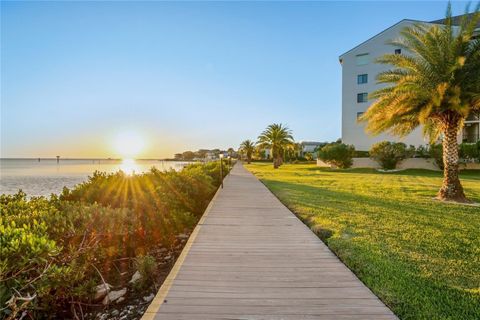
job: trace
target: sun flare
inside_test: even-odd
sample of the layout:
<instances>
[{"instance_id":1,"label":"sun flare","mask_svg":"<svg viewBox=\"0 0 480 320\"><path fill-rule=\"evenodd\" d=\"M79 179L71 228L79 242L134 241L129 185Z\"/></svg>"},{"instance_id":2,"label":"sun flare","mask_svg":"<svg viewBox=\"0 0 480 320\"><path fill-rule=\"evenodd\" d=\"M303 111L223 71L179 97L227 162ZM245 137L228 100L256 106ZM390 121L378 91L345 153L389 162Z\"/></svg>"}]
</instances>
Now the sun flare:
<instances>
[{"instance_id":1,"label":"sun flare","mask_svg":"<svg viewBox=\"0 0 480 320\"><path fill-rule=\"evenodd\" d=\"M130 159L134 158L139 155L140 152L144 149L145 145L145 141L143 137L137 132L133 131L129 131L125 132L122 132L117 135L114 141L114 148L123 159Z\"/></svg>"}]
</instances>

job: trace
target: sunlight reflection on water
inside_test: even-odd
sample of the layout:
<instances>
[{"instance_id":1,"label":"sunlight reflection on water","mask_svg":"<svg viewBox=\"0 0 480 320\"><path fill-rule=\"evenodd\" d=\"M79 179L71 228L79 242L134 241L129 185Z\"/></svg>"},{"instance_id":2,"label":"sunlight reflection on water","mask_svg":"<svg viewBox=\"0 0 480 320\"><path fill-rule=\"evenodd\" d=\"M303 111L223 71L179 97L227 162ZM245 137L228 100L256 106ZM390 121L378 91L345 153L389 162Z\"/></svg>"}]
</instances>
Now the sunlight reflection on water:
<instances>
[{"instance_id":1,"label":"sunlight reflection on water","mask_svg":"<svg viewBox=\"0 0 480 320\"><path fill-rule=\"evenodd\" d=\"M62 160L57 164L56 159L43 159L39 162L38 159L0 159L0 193L11 194L16 193L20 188L30 196L49 195L52 193L60 193L65 185L70 188L86 180L88 176L93 174L94 170L111 173L121 170L127 174L140 173L148 171L153 167L162 170L167 170L171 169L180 170L188 163L184 162L153 160L135 160L131 159L119 160Z\"/></svg>"}]
</instances>

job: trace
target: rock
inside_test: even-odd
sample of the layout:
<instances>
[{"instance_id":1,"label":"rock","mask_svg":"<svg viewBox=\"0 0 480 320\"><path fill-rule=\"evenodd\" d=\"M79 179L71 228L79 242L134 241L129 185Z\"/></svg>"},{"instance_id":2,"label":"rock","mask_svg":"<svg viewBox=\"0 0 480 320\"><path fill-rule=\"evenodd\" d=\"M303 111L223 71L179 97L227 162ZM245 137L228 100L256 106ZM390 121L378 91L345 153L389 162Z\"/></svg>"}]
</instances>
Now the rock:
<instances>
[{"instance_id":1,"label":"rock","mask_svg":"<svg viewBox=\"0 0 480 320\"><path fill-rule=\"evenodd\" d=\"M103 284L101 284L95 287L95 293L94 300L98 301L99 300L105 297L110 291L112 287L107 283Z\"/></svg>"},{"instance_id":2,"label":"rock","mask_svg":"<svg viewBox=\"0 0 480 320\"><path fill-rule=\"evenodd\" d=\"M111 313L112 316L118 316L120 312L118 310L114 309Z\"/></svg>"},{"instance_id":3,"label":"rock","mask_svg":"<svg viewBox=\"0 0 480 320\"><path fill-rule=\"evenodd\" d=\"M120 297L117 301L117 303L120 303L124 301L126 299L124 297Z\"/></svg>"},{"instance_id":4,"label":"rock","mask_svg":"<svg viewBox=\"0 0 480 320\"><path fill-rule=\"evenodd\" d=\"M164 257L164 260L170 260L171 259L171 255L168 255Z\"/></svg>"},{"instance_id":5,"label":"rock","mask_svg":"<svg viewBox=\"0 0 480 320\"><path fill-rule=\"evenodd\" d=\"M100 320L104 320L108 319L108 314L104 313L100 313L102 314L97 314L97 318Z\"/></svg>"},{"instance_id":6,"label":"rock","mask_svg":"<svg viewBox=\"0 0 480 320\"><path fill-rule=\"evenodd\" d=\"M128 282L132 284L133 284L141 280L142 277L139 271L136 271L133 275L130 281Z\"/></svg>"},{"instance_id":7,"label":"rock","mask_svg":"<svg viewBox=\"0 0 480 320\"><path fill-rule=\"evenodd\" d=\"M149 302L153 300L154 296L153 292L152 294L151 294L147 296L143 297L143 299L145 302Z\"/></svg>"},{"instance_id":8,"label":"rock","mask_svg":"<svg viewBox=\"0 0 480 320\"><path fill-rule=\"evenodd\" d=\"M125 295L128 289L124 288L123 289L109 292L105 297L102 302L105 305L110 304L108 303L114 302Z\"/></svg>"},{"instance_id":9,"label":"rock","mask_svg":"<svg viewBox=\"0 0 480 320\"><path fill-rule=\"evenodd\" d=\"M188 239L189 237L189 235L185 234L182 233L182 234L177 235L176 237L179 239Z\"/></svg>"}]
</instances>

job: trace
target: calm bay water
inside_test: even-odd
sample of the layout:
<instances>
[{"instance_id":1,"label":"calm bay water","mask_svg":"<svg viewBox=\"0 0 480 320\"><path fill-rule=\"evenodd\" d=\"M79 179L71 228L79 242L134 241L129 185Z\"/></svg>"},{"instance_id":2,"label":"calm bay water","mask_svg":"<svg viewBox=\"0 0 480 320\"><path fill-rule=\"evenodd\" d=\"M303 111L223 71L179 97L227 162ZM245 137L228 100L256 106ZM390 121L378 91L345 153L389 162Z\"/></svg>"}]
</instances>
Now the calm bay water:
<instances>
[{"instance_id":1,"label":"calm bay water","mask_svg":"<svg viewBox=\"0 0 480 320\"><path fill-rule=\"evenodd\" d=\"M103 172L112 173L121 170L129 174L134 173L140 173L148 171L153 167L163 171L171 169L180 170L188 163L183 162L156 160L70 160L62 160L57 164L56 159L43 159L39 162L38 159L0 159L0 194L12 194L17 192L20 188L29 196L38 196L42 195L47 196L53 193L60 193L64 186L71 188L77 184L84 181L97 170Z\"/></svg>"}]
</instances>

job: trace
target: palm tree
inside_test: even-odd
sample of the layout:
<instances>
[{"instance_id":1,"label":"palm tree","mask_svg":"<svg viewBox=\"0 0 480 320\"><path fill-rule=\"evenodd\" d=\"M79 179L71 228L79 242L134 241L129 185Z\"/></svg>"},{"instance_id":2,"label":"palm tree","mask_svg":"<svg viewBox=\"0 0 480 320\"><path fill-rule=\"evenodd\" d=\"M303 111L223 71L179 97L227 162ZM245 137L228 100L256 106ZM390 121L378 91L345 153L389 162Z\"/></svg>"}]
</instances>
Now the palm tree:
<instances>
[{"instance_id":1,"label":"palm tree","mask_svg":"<svg viewBox=\"0 0 480 320\"><path fill-rule=\"evenodd\" d=\"M244 140L240 145L240 151L245 154L247 159L247 163L250 164L252 159L252 155L255 150L255 144L250 140Z\"/></svg>"},{"instance_id":2,"label":"palm tree","mask_svg":"<svg viewBox=\"0 0 480 320\"><path fill-rule=\"evenodd\" d=\"M422 124L424 135L434 141L442 137L443 145L444 178L442 186L437 195L437 199L463 202L467 202L458 174L458 164L459 160L457 134L462 128L463 122L469 115L480 110L480 40L474 38L474 30L480 18L479 5L474 13L465 17L458 27L452 25L451 7L449 3L445 24L430 26L420 24L403 29L401 38L391 42L396 46L404 49L413 54L387 54L378 59L379 63L393 65L394 69L379 74L377 78L378 83L388 84L387 86L371 94L370 98L376 99L360 120L367 122L366 131L375 134L386 132L400 136L406 135Z\"/></svg>"},{"instance_id":3,"label":"palm tree","mask_svg":"<svg viewBox=\"0 0 480 320\"><path fill-rule=\"evenodd\" d=\"M289 146L294 143L293 138L291 134L291 130L286 126L282 124L271 124L259 135L257 144L261 147L270 149L273 160L273 165L275 169L281 165L283 161L283 154L285 149Z\"/></svg>"}]
</instances>

